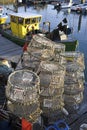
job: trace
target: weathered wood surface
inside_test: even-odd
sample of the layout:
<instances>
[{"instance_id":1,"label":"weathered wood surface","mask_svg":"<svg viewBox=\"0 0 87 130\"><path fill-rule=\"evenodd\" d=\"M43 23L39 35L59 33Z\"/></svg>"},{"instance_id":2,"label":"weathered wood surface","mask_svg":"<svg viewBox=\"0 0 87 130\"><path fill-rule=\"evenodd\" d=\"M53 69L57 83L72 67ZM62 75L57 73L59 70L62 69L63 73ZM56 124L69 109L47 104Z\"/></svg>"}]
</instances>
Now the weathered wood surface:
<instances>
[{"instance_id":1,"label":"weathered wood surface","mask_svg":"<svg viewBox=\"0 0 87 130\"><path fill-rule=\"evenodd\" d=\"M15 62L17 62L19 59L22 53L22 47L19 46L14 43L3 37L2 36L1 34L0 37L0 57L7 58L5 59L11 60Z\"/></svg>"}]
</instances>

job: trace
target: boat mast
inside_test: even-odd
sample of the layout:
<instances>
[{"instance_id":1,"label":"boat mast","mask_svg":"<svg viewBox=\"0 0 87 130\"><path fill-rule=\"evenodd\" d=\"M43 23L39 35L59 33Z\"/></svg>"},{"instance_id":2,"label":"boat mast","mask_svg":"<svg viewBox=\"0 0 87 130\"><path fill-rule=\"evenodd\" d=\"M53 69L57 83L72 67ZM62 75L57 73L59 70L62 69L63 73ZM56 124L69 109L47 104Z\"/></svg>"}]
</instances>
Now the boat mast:
<instances>
[{"instance_id":1,"label":"boat mast","mask_svg":"<svg viewBox=\"0 0 87 130\"><path fill-rule=\"evenodd\" d=\"M17 14L18 10L17 0L14 0L13 7L14 5L14 10Z\"/></svg>"},{"instance_id":2,"label":"boat mast","mask_svg":"<svg viewBox=\"0 0 87 130\"><path fill-rule=\"evenodd\" d=\"M81 0L81 3L85 3L87 1L85 0Z\"/></svg>"}]
</instances>

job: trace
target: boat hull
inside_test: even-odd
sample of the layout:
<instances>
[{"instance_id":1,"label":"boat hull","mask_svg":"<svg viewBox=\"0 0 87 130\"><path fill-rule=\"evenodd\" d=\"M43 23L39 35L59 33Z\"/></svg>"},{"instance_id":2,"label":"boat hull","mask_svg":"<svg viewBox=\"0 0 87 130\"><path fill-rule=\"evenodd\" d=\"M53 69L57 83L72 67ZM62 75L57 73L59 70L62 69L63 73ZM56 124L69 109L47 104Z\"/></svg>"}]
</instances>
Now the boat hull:
<instances>
[{"instance_id":1,"label":"boat hull","mask_svg":"<svg viewBox=\"0 0 87 130\"><path fill-rule=\"evenodd\" d=\"M60 43L65 45L65 51L76 51L76 49L78 45L78 40L74 39L70 40L58 41L52 40L58 43ZM26 40L25 39L21 39L11 34L6 31L1 31L0 29L0 33L1 32L3 36L12 41L21 46L23 46L25 44ZM31 40L30 38L29 41Z\"/></svg>"},{"instance_id":2,"label":"boat hull","mask_svg":"<svg viewBox=\"0 0 87 130\"><path fill-rule=\"evenodd\" d=\"M65 51L76 51L78 44L78 40L73 40L71 41L61 41L61 44L62 42L65 46Z\"/></svg>"}]
</instances>

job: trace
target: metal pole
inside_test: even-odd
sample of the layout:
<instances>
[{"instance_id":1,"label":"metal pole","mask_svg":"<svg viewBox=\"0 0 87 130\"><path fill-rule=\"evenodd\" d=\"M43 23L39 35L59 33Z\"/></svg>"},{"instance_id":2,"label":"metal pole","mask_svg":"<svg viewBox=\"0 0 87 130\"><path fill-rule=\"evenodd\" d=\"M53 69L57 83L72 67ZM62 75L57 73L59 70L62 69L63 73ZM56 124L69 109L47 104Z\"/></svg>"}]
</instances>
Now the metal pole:
<instances>
[{"instance_id":1,"label":"metal pole","mask_svg":"<svg viewBox=\"0 0 87 130\"><path fill-rule=\"evenodd\" d=\"M86 0L81 0L81 3L85 3Z\"/></svg>"}]
</instances>

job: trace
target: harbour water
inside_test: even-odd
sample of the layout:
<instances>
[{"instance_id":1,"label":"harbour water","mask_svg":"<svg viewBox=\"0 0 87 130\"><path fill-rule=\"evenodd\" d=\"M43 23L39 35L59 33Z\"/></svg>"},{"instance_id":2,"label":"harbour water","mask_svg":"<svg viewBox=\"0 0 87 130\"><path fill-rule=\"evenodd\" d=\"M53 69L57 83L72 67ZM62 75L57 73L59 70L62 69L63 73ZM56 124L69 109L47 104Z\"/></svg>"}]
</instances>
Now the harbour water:
<instances>
[{"instance_id":1,"label":"harbour water","mask_svg":"<svg viewBox=\"0 0 87 130\"><path fill-rule=\"evenodd\" d=\"M72 30L73 34L72 32L71 37L72 37L76 38L79 42L79 44L77 50L78 51L82 52L84 53L85 63L85 81L87 81L87 27L86 29L87 21L87 15L84 15L78 14L75 12L71 12L71 10L69 9L64 9L60 11L55 10L53 5L47 4L49 5L41 6L43 7L39 6L35 7L36 6L30 6L26 8L26 9L27 12L41 14L42 16L42 21L40 25L42 29L43 27L43 22L48 21L52 24L50 26L52 31L53 29L58 27L56 26L65 18L67 18L68 23L69 27L73 28ZM18 12L22 12L25 11L25 8L23 7L19 7L18 10ZM13 9L13 6L12 5L8 6L12 9ZM9 15L10 10L6 11L8 12ZM6 22L9 22L9 18L8 21ZM46 29L48 27L47 25Z\"/></svg>"}]
</instances>

